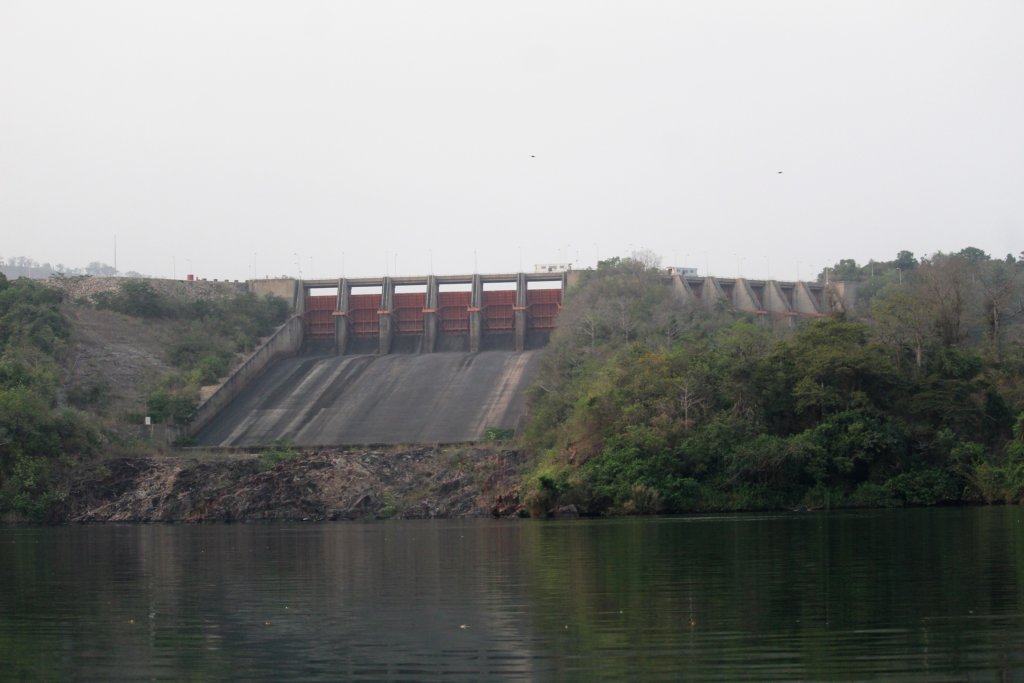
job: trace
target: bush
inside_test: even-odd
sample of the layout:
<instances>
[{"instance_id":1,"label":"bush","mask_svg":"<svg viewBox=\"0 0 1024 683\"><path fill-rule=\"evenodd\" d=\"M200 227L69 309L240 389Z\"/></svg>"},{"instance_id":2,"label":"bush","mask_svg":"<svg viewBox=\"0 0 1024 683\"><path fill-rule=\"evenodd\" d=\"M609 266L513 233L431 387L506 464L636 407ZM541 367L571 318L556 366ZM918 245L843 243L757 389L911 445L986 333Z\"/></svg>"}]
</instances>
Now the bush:
<instances>
[{"instance_id":1,"label":"bush","mask_svg":"<svg viewBox=\"0 0 1024 683\"><path fill-rule=\"evenodd\" d=\"M655 488L642 484L636 484L631 489L630 496L622 505L619 511L624 514L654 515L662 510L662 502L660 494Z\"/></svg>"},{"instance_id":2,"label":"bush","mask_svg":"<svg viewBox=\"0 0 1024 683\"><path fill-rule=\"evenodd\" d=\"M198 402L194 394L190 391L171 392L165 389L159 389L150 394L147 400L149 415L155 423L170 420L180 424L187 423L193 418Z\"/></svg>"},{"instance_id":3,"label":"bush","mask_svg":"<svg viewBox=\"0 0 1024 683\"><path fill-rule=\"evenodd\" d=\"M894 498L891 492L886 486L873 482L862 482L847 499L847 504L853 507L896 507L900 502Z\"/></svg>"},{"instance_id":4,"label":"bush","mask_svg":"<svg viewBox=\"0 0 1024 683\"><path fill-rule=\"evenodd\" d=\"M259 457L259 471L266 471L271 469L280 464L288 462L296 458L300 453L289 440L285 439L276 441L266 450L261 453Z\"/></svg>"},{"instance_id":5,"label":"bush","mask_svg":"<svg viewBox=\"0 0 1024 683\"><path fill-rule=\"evenodd\" d=\"M194 382L200 385L209 385L217 383L220 378L226 376L230 369L230 362L221 355L209 355L202 358L196 365L192 371L192 375Z\"/></svg>"},{"instance_id":6,"label":"bush","mask_svg":"<svg viewBox=\"0 0 1024 683\"><path fill-rule=\"evenodd\" d=\"M506 441L511 440L514 436L514 430L512 429L493 427L488 427L485 431L484 436L484 440L488 442Z\"/></svg>"},{"instance_id":7,"label":"bush","mask_svg":"<svg viewBox=\"0 0 1024 683\"><path fill-rule=\"evenodd\" d=\"M1015 504L1024 501L1024 463L1017 461L1012 461L1000 466L987 462L980 462L975 465L970 477L970 487L985 503L1004 503Z\"/></svg>"},{"instance_id":8,"label":"bush","mask_svg":"<svg viewBox=\"0 0 1024 683\"><path fill-rule=\"evenodd\" d=\"M933 505L944 503L954 502L960 499L959 488L953 477L947 471L937 468L924 468L903 473L888 480L885 486L893 496L909 505Z\"/></svg>"},{"instance_id":9,"label":"bush","mask_svg":"<svg viewBox=\"0 0 1024 683\"><path fill-rule=\"evenodd\" d=\"M705 510L708 506L707 500L708 496L704 486L694 478L688 477L669 478L661 484L660 489L664 512L692 512Z\"/></svg>"},{"instance_id":10,"label":"bush","mask_svg":"<svg viewBox=\"0 0 1024 683\"><path fill-rule=\"evenodd\" d=\"M111 310L124 314L137 317L158 318L167 316L170 312L170 307L165 297L155 291L150 283L144 280L124 280L119 283L119 288L117 292L101 292L93 297L97 308Z\"/></svg>"},{"instance_id":11,"label":"bush","mask_svg":"<svg viewBox=\"0 0 1024 683\"><path fill-rule=\"evenodd\" d=\"M548 467L537 472L527 484L527 491L524 497L524 504L531 517L538 518L548 517L560 506L562 497L570 488L565 471Z\"/></svg>"}]
</instances>

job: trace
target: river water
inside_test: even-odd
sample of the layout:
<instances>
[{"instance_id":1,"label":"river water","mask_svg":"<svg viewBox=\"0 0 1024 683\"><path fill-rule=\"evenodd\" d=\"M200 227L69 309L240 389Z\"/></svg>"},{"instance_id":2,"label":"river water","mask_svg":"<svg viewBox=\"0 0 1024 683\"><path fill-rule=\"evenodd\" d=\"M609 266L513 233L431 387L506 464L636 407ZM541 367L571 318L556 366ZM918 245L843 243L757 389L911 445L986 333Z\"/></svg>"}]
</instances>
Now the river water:
<instances>
[{"instance_id":1,"label":"river water","mask_svg":"<svg viewBox=\"0 0 1024 683\"><path fill-rule=\"evenodd\" d=\"M130 525L58 527L0 527L0 679L53 680L598 680L1024 680L1024 530L1021 507L708 516L557 522L475 520L208 526Z\"/></svg>"}]
</instances>

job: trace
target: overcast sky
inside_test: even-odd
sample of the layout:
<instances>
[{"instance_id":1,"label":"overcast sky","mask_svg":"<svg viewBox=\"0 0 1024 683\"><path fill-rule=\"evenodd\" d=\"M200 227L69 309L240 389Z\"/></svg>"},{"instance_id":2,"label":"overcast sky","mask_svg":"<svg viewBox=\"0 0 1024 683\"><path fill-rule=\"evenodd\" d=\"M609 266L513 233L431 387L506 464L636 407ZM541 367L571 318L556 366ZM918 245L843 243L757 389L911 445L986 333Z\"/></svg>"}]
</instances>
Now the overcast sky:
<instances>
[{"instance_id":1,"label":"overcast sky","mask_svg":"<svg viewBox=\"0 0 1024 683\"><path fill-rule=\"evenodd\" d=\"M903 248L918 255L973 245L999 256L1024 250L1024 1L683 1L348 2L0 0L0 257L22 256L72 266L115 261L122 272L235 279L286 274L322 277L532 270L534 264L570 260L578 267L647 247L664 262L724 276L806 278L841 258L888 260Z\"/></svg>"}]
</instances>

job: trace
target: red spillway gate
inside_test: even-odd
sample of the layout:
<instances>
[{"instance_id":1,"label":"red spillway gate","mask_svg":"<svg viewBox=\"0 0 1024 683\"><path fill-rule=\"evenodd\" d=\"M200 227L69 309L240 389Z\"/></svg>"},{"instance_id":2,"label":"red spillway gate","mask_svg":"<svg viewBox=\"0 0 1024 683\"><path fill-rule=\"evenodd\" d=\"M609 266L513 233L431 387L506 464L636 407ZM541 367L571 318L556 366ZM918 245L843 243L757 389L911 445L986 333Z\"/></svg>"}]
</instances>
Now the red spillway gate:
<instances>
[{"instance_id":1,"label":"red spillway gate","mask_svg":"<svg viewBox=\"0 0 1024 683\"><path fill-rule=\"evenodd\" d=\"M440 333L450 335L468 335L470 330L471 291L443 291L438 293L437 317ZM483 290L481 311L483 331L493 333L512 332L515 326L516 294L515 290ZM554 330L564 293L559 289L533 289L526 292L527 330ZM395 333L409 335L424 334L425 324L426 292L394 293L392 315L396 323ZM350 294L347 314L351 335L359 337L379 336L380 294ZM305 311L303 315L308 335L314 338L332 338L335 333L335 314L338 299L337 295L310 295L305 297Z\"/></svg>"},{"instance_id":2,"label":"red spillway gate","mask_svg":"<svg viewBox=\"0 0 1024 683\"><path fill-rule=\"evenodd\" d=\"M356 295L349 296L349 306L348 317L350 322L352 335L361 337L378 336L380 332L378 309L381 299L381 294L364 294Z\"/></svg>"},{"instance_id":3,"label":"red spillway gate","mask_svg":"<svg viewBox=\"0 0 1024 683\"><path fill-rule=\"evenodd\" d=\"M448 291L438 293L438 315L440 332L444 334L469 334L469 309L471 301L471 291Z\"/></svg>"},{"instance_id":4,"label":"red spillway gate","mask_svg":"<svg viewBox=\"0 0 1024 683\"><path fill-rule=\"evenodd\" d=\"M495 290L489 291L485 290L482 294L482 309L484 330L490 332L503 332L512 331L514 326L514 307L517 293L513 290Z\"/></svg>"},{"instance_id":5,"label":"red spillway gate","mask_svg":"<svg viewBox=\"0 0 1024 683\"><path fill-rule=\"evenodd\" d=\"M398 334L422 334L424 330L424 311L426 300L426 292L416 292L414 293L394 293L393 298L393 316L396 321Z\"/></svg>"},{"instance_id":6,"label":"red spillway gate","mask_svg":"<svg viewBox=\"0 0 1024 683\"><path fill-rule=\"evenodd\" d=\"M305 301L305 312L303 316L307 327L307 333L313 338L333 338L335 333L334 314L337 304L337 295L323 295L321 296L306 296Z\"/></svg>"},{"instance_id":7,"label":"red spillway gate","mask_svg":"<svg viewBox=\"0 0 1024 683\"><path fill-rule=\"evenodd\" d=\"M561 306L562 296L562 289L539 289L527 291L528 330L554 330L557 316Z\"/></svg>"}]
</instances>

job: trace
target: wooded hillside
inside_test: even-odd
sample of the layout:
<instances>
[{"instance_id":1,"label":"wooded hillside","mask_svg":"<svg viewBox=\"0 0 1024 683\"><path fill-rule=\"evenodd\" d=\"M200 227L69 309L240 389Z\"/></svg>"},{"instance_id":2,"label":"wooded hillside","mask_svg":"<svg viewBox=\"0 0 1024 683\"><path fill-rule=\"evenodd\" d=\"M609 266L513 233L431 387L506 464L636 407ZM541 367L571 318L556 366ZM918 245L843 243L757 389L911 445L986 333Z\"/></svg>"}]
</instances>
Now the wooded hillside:
<instances>
[{"instance_id":1,"label":"wooded hillside","mask_svg":"<svg viewBox=\"0 0 1024 683\"><path fill-rule=\"evenodd\" d=\"M753 316L688 306L676 299L654 266L627 259L603 262L568 293L545 369L532 394L528 442L538 455L527 497L535 515L572 503L583 514L951 503L956 502L1020 502L1024 494L1024 263L1011 256L994 260L976 248L919 260L903 251L891 262L839 262L826 276L858 283L859 299L854 311L843 316L803 321L790 331L774 331Z\"/></svg>"}]
</instances>

